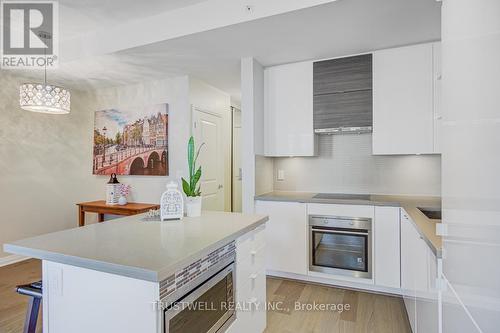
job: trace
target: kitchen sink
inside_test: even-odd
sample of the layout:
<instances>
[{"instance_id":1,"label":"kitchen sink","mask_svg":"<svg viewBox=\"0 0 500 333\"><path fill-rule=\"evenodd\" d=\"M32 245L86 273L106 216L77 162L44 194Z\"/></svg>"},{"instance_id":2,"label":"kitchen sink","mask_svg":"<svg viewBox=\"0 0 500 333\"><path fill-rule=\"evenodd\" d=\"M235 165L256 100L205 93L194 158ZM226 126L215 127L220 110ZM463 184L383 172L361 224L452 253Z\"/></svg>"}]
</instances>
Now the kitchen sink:
<instances>
[{"instance_id":1,"label":"kitchen sink","mask_svg":"<svg viewBox=\"0 0 500 333\"><path fill-rule=\"evenodd\" d=\"M437 208L421 207L417 207L424 215L430 219L434 219L441 220L442 216L441 212L441 208Z\"/></svg>"}]
</instances>

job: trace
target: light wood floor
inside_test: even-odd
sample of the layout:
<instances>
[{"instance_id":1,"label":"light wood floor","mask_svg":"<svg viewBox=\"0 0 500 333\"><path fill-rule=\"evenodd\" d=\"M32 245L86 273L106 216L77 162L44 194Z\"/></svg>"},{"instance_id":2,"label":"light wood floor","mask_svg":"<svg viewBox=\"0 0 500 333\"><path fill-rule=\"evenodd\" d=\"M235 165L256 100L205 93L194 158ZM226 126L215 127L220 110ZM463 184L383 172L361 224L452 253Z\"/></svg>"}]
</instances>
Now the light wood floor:
<instances>
[{"instance_id":1,"label":"light wood floor","mask_svg":"<svg viewBox=\"0 0 500 333\"><path fill-rule=\"evenodd\" d=\"M41 263L39 260L31 259L7 266L0 267L0 333L18 333L23 331L24 322L25 318L28 301L28 297L16 293L15 288L18 285L34 282L41 279ZM42 332L41 317L41 310L37 326L37 332Z\"/></svg>"},{"instance_id":2,"label":"light wood floor","mask_svg":"<svg viewBox=\"0 0 500 333\"><path fill-rule=\"evenodd\" d=\"M276 308L268 310L268 321L265 333L348 333L411 333L403 302L400 298L361 292L274 278L267 278L267 296L269 304L274 304ZM37 260L29 260L0 268L0 333L17 333L22 332L28 297L19 295L15 291L16 285L32 282L41 278L41 262ZM342 312L334 311L301 311L295 309L295 303L300 304L338 304L349 305L349 309ZM41 332L41 315L37 327L37 332Z\"/></svg>"},{"instance_id":3,"label":"light wood floor","mask_svg":"<svg viewBox=\"0 0 500 333\"><path fill-rule=\"evenodd\" d=\"M411 333L410 327L402 298L355 291L274 278L267 278L267 299L269 304L274 304L277 309L268 308L267 327L265 333L362 333L368 332L372 333ZM313 311L303 311L295 309L295 303L300 304L342 304L346 308L349 303L349 310L340 312L319 310Z\"/></svg>"}]
</instances>

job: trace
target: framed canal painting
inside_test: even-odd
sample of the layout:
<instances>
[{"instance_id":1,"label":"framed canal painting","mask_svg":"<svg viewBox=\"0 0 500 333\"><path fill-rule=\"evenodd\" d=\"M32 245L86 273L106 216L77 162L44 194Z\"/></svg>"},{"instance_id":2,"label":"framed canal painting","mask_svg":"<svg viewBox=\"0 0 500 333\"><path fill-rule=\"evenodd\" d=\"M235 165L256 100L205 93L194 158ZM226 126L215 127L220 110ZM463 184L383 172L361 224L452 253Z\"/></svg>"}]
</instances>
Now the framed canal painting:
<instances>
[{"instance_id":1,"label":"framed canal painting","mask_svg":"<svg viewBox=\"0 0 500 333\"><path fill-rule=\"evenodd\" d=\"M93 175L109 175L113 173L120 175L134 175L167 176L169 171L168 156L168 103L135 108L120 108L95 111L93 155Z\"/></svg>"}]
</instances>

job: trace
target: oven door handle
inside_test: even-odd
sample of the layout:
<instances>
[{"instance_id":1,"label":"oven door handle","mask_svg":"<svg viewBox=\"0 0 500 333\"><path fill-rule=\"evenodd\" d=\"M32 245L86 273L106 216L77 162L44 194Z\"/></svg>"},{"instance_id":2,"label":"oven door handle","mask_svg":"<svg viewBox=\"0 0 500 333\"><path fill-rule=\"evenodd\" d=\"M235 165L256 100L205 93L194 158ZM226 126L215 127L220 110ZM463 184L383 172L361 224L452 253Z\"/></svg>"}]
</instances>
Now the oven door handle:
<instances>
[{"instance_id":1,"label":"oven door handle","mask_svg":"<svg viewBox=\"0 0 500 333\"><path fill-rule=\"evenodd\" d=\"M362 235L366 236L369 235L369 232L360 232L342 231L325 229L311 228L311 231L321 232L324 233L337 234L356 235Z\"/></svg>"}]
</instances>

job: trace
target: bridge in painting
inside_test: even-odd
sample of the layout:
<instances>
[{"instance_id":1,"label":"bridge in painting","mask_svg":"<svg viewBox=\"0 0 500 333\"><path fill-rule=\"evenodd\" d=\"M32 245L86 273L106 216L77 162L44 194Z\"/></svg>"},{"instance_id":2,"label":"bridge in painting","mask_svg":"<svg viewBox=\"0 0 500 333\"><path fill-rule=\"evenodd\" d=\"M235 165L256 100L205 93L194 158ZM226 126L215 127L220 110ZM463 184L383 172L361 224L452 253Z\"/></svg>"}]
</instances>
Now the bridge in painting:
<instances>
[{"instance_id":1,"label":"bridge in painting","mask_svg":"<svg viewBox=\"0 0 500 333\"><path fill-rule=\"evenodd\" d=\"M103 175L109 175L113 173L129 175L168 175L168 164L167 151L165 148L149 147L127 147L129 148L110 152L108 148L106 149L106 153L94 156L93 166L94 174Z\"/></svg>"}]
</instances>

